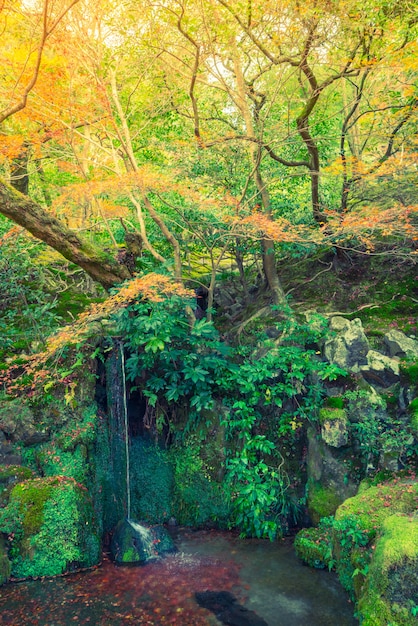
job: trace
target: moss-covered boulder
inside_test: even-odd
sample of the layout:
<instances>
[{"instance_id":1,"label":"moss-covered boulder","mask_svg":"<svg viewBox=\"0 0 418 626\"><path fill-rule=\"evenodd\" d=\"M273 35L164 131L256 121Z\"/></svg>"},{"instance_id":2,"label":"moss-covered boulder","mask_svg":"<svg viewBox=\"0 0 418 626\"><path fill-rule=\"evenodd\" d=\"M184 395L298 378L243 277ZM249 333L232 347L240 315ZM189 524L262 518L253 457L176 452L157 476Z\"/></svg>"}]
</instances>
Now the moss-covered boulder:
<instances>
[{"instance_id":1,"label":"moss-covered boulder","mask_svg":"<svg viewBox=\"0 0 418 626\"><path fill-rule=\"evenodd\" d=\"M335 514L333 541L333 556L337 564L337 572L344 587L358 600L359 612L362 626L411 626L418 622L413 612L418 604L417 592L418 556L418 520L415 516L418 509L418 483L411 472L374 485L363 482L357 496L349 499L340 506Z\"/></svg>"},{"instance_id":2,"label":"moss-covered boulder","mask_svg":"<svg viewBox=\"0 0 418 626\"><path fill-rule=\"evenodd\" d=\"M411 626L418 623L418 517L396 514L389 517L383 521L382 534L377 540L369 571L364 589L359 601L359 610L362 626L379 626L389 624L396 626Z\"/></svg>"},{"instance_id":3,"label":"moss-covered boulder","mask_svg":"<svg viewBox=\"0 0 418 626\"><path fill-rule=\"evenodd\" d=\"M364 530L370 533L372 539L382 527L384 520L391 515L396 513L411 514L418 509L418 483L413 475L405 475L371 486L367 480L363 481L359 489L359 493L355 496L346 500L338 509L335 517L337 521L348 517L355 516L359 519Z\"/></svg>"},{"instance_id":4,"label":"moss-covered boulder","mask_svg":"<svg viewBox=\"0 0 418 626\"><path fill-rule=\"evenodd\" d=\"M154 559L166 553L172 552L176 550L173 541L163 526L146 527L131 520L124 519L119 522L116 527L112 538L111 547L111 553L115 562L121 564L140 564Z\"/></svg>"},{"instance_id":5,"label":"moss-covered boulder","mask_svg":"<svg viewBox=\"0 0 418 626\"><path fill-rule=\"evenodd\" d=\"M332 518L324 518L319 525L320 526L301 530L297 535L294 542L294 546L297 556L306 564L317 569L322 569L326 567L332 568Z\"/></svg>"},{"instance_id":6,"label":"moss-covered boulder","mask_svg":"<svg viewBox=\"0 0 418 626\"><path fill-rule=\"evenodd\" d=\"M342 501L341 497L333 486L325 486L318 482L311 482L308 487L307 506L309 515L312 521L316 526L320 521L323 518L334 514Z\"/></svg>"},{"instance_id":7,"label":"moss-covered boulder","mask_svg":"<svg viewBox=\"0 0 418 626\"><path fill-rule=\"evenodd\" d=\"M8 534L9 548L9 558L11 562L11 575L15 578L20 578L57 575L80 568L91 566L99 562L101 549L98 529L91 501L86 489L71 478L60 476L30 479L15 485L11 491L8 505L0 511L0 531Z\"/></svg>"}]
</instances>

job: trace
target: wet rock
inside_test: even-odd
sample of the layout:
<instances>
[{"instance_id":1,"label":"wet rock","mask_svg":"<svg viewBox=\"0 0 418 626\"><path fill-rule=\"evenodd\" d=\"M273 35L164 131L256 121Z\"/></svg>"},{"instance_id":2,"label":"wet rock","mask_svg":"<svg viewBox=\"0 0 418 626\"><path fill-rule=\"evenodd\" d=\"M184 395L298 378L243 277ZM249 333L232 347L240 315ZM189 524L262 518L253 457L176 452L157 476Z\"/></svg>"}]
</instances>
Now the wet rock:
<instances>
[{"instance_id":1,"label":"wet rock","mask_svg":"<svg viewBox=\"0 0 418 626\"><path fill-rule=\"evenodd\" d=\"M231 626L268 626L267 622L254 612L239 604L234 595L229 592L223 591L207 591L205 592L196 592L195 597L199 605L213 612L218 620L222 623Z\"/></svg>"},{"instance_id":2,"label":"wet rock","mask_svg":"<svg viewBox=\"0 0 418 626\"><path fill-rule=\"evenodd\" d=\"M390 357L398 356L399 357L410 355L414 357L418 357L418 341L406 336L405 334L398 330L393 329L384 335L384 340L388 348Z\"/></svg>"},{"instance_id":3,"label":"wet rock","mask_svg":"<svg viewBox=\"0 0 418 626\"><path fill-rule=\"evenodd\" d=\"M357 490L357 485L349 474L347 468L344 464L344 458L339 458L339 449L328 446L317 434L313 428L308 428L308 449L307 462L308 484L308 512L312 523L317 524L321 518L334 514L339 505L347 498L353 496Z\"/></svg>"},{"instance_id":4,"label":"wet rock","mask_svg":"<svg viewBox=\"0 0 418 626\"><path fill-rule=\"evenodd\" d=\"M125 519L120 521L117 525L113 535L110 549L113 558L116 563L123 564L140 564L155 559L164 554L176 551L174 544L170 536L162 526L147 527L130 520Z\"/></svg>"}]
</instances>

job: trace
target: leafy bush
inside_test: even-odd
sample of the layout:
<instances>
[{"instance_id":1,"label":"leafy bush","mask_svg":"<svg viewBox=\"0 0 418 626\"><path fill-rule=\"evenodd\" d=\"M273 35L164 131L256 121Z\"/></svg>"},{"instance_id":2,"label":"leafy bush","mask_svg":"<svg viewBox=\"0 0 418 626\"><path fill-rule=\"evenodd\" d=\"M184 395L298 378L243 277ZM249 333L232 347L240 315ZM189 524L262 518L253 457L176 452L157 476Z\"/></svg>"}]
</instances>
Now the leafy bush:
<instances>
[{"instance_id":1,"label":"leafy bush","mask_svg":"<svg viewBox=\"0 0 418 626\"><path fill-rule=\"evenodd\" d=\"M300 504L291 489L281 450L284 440L293 441L306 421L315 419L324 394L322 380L332 380L345 373L339 367L320 361L315 351L305 348L317 340L322 331L322 323L298 324L293 319L277 326L282 339L280 346L266 338L259 351L255 352L248 347L234 349L221 341L213 324L204 320L196 321L192 327L185 313L185 301L176 296L158 303L138 302L115 315L118 333L124 337L124 344L129 353L126 362L127 377L132 381L141 381L141 391L153 413L156 432L168 428L177 441L185 440L193 432L202 440L210 427L216 422L223 427L227 441L226 460L226 483L230 486L232 501L232 520L244 535L273 538L285 531L289 523L295 523L300 511ZM200 521L203 501L198 505L193 491L206 493L202 468L197 466L201 460L190 451L183 458L189 474L191 483L185 477L177 490L178 504L189 509L188 518ZM216 401L223 405L223 411L215 414ZM179 477L180 456L176 463L175 473ZM213 506L207 503L207 512Z\"/></svg>"}]
</instances>

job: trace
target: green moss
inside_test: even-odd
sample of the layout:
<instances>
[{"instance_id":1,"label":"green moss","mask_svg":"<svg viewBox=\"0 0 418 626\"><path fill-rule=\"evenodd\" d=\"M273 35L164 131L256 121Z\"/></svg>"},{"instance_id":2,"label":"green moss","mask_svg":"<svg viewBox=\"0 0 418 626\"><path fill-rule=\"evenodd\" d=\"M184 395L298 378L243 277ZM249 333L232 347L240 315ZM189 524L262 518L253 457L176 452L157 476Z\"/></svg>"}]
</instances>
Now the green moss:
<instances>
[{"instance_id":1,"label":"green moss","mask_svg":"<svg viewBox=\"0 0 418 626\"><path fill-rule=\"evenodd\" d=\"M410 426L412 430L413 430L415 434L418 434L418 398L416 398L409 404L408 409L408 411L410 415Z\"/></svg>"},{"instance_id":2,"label":"green moss","mask_svg":"<svg viewBox=\"0 0 418 626\"><path fill-rule=\"evenodd\" d=\"M50 496L56 480L46 480L42 478L38 478L20 483L14 487L11 493L11 500L15 500L19 502L20 508L24 513L23 522L23 531L26 536L31 535L38 532L43 522L43 511L45 503Z\"/></svg>"},{"instance_id":3,"label":"green moss","mask_svg":"<svg viewBox=\"0 0 418 626\"><path fill-rule=\"evenodd\" d=\"M341 408L325 407L319 411L319 420L322 425L326 421L340 420L346 422L347 420L347 415L345 410Z\"/></svg>"},{"instance_id":4,"label":"green moss","mask_svg":"<svg viewBox=\"0 0 418 626\"><path fill-rule=\"evenodd\" d=\"M321 518L333 515L341 503L341 499L333 489L329 487L328 488L323 486L319 483L312 483L309 485L308 498L308 510L311 518L314 524L318 524Z\"/></svg>"},{"instance_id":5,"label":"green moss","mask_svg":"<svg viewBox=\"0 0 418 626\"><path fill-rule=\"evenodd\" d=\"M341 520L346 517L354 515L359 518L364 529L371 533L371 535L375 535L377 530L380 529L385 519L395 513L403 513L407 514L415 510L418 504L418 483L409 478L399 477L391 481L364 489L354 497L346 500L338 509L336 513L336 519Z\"/></svg>"},{"instance_id":6,"label":"green moss","mask_svg":"<svg viewBox=\"0 0 418 626\"><path fill-rule=\"evenodd\" d=\"M329 524L322 524L317 528L302 529L297 535L294 542L294 546L297 556L308 565L317 569L321 569L326 567L332 569L332 522Z\"/></svg>"},{"instance_id":7,"label":"green moss","mask_svg":"<svg viewBox=\"0 0 418 626\"><path fill-rule=\"evenodd\" d=\"M13 487L13 485L24 480L35 477L34 473L30 468L14 465L2 465L0 468L0 504L5 504Z\"/></svg>"},{"instance_id":8,"label":"green moss","mask_svg":"<svg viewBox=\"0 0 418 626\"><path fill-rule=\"evenodd\" d=\"M331 397L328 397L326 401L326 406L330 408L341 409L343 409L344 405L344 398L341 396L335 396Z\"/></svg>"},{"instance_id":9,"label":"green moss","mask_svg":"<svg viewBox=\"0 0 418 626\"><path fill-rule=\"evenodd\" d=\"M12 567L12 576L19 577L53 576L80 567L86 567L98 562L100 555L100 542L92 505L85 488L69 478L60 476L49 478L40 478L25 481L12 489L9 505L0 511L0 530L13 536L9 551Z\"/></svg>"},{"instance_id":10,"label":"green moss","mask_svg":"<svg viewBox=\"0 0 418 626\"><path fill-rule=\"evenodd\" d=\"M418 385L418 362L413 362L405 360L400 363L400 372L402 377L409 383L416 386Z\"/></svg>"},{"instance_id":11,"label":"green moss","mask_svg":"<svg viewBox=\"0 0 418 626\"><path fill-rule=\"evenodd\" d=\"M381 536L377 541L365 590L359 602L359 609L362 626L373 626L380 624L391 624L398 626L410 626L418 622L412 611L418 604L418 519L408 516L398 514L388 517L383 523Z\"/></svg>"}]
</instances>

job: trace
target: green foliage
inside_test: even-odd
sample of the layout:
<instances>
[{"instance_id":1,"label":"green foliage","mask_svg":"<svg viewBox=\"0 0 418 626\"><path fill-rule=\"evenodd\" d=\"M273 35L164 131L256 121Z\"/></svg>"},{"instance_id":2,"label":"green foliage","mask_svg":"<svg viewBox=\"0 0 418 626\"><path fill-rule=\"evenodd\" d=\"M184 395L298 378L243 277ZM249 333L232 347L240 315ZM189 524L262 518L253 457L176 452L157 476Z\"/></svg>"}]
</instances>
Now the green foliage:
<instances>
[{"instance_id":1,"label":"green foliage","mask_svg":"<svg viewBox=\"0 0 418 626\"><path fill-rule=\"evenodd\" d=\"M11 353L17 354L23 352L30 353L34 351L32 344L38 349L43 346L46 339L57 326L60 321L60 317L54 309L56 299L45 291L45 276L42 268L33 261L34 251L40 247L38 243L28 243L27 238L21 237L14 238L4 241L0 248L0 274L2 278L0 289L0 360Z\"/></svg>"},{"instance_id":2,"label":"green foliage","mask_svg":"<svg viewBox=\"0 0 418 626\"><path fill-rule=\"evenodd\" d=\"M173 510L179 523L196 527L216 524L225 527L230 514L230 499L229 490L227 484L221 484L213 479L202 457L202 446L194 436L190 436L180 447L174 446L170 452L174 470L174 481Z\"/></svg>"},{"instance_id":3,"label":"green foliage","mask_svg":"<svg viewBox=\"0 0 418 626\"><path fill-rule=\"evenodd\" d=\"M345 408L344 407L344 398L340 396L337 396L333 397L328 397L326 400L326 406L330 408L341 409Z\"/></svg>"},{"instance_id":4,"label":"green foliage","mask_svg":"<svg viewBox=\"0 0 418 626\"><path fill-rule=\"evenodd\" d=\"M379 468L383 455L387 453L400 461L404 467L412 466L418 450L417 442L412 435L406 422L390 415L386 410L386 403L382 397L365 390L346 391L344 395L348 405L347 409L351 422L351 433L359 449L364 468L372 467Z\"/></svg>"},{"instance_id":5,"label":"green foliage","mask_svg":"<svg viewBox=\"0 0 418 626\"><path fill-rule=\"evenodd\" d=\"M314 419L323 395L322 380L332 380L344 373L341 369L319 360L315 352L304 347L318 339L323 331L323 324L321 320L302 325L292 321L277 325L283 339L279 348L270 340L264 339L261 354L244 347L233 350L220 341L213 325L203 320L197 321L192 328L184 312L185 301L175 296L160 303L138 303L117 314L116 319L118 332L124 336L124 345L129 351L126 367L129 380L142 380L141 391L157 415L164 415L162 424L156 417L156 427L161 429L165 421L180 441L193 432L201 438L216 418L211 412L217 399L223 403L221 422L227 440L226 481L232 493L232 520L244 535L274 538L296 522L301 507L292 491L280 448L283 440L294 441L304 423ZM204 472L199 455L194 455L192 446L187 454L176 461L177 505L188 510L188 519L201 523L201 511L206 507L205 518L212 505L196 497L197 492L206 493ZM182 483L178 480L180 473L184 476ZM174 409L177 403L182 409Z\"/></svg>"},{"instance_id":6,"label":"green foliage","mask_svg":"<svg viewBox=\"0 0 418 626\"><path fill-rule=\"evenodd\" d=\"M196 321L192 329L185 313L183 299L174 297L159 303L150 303L140 302L120 312L116 317L119 332L125 337L125 345L131 354L126 362L127 379L132 380L144 372L149 372L143 392L152 407L158 403L171 404L180 401L187 402L189 417L186 430L192 425L198 425L202 409L211 409L213 405L213 389L221 384L227 367L225 356L229 349L220 342L215 328L204 320Z\"/></svg>"}]
</instances>

